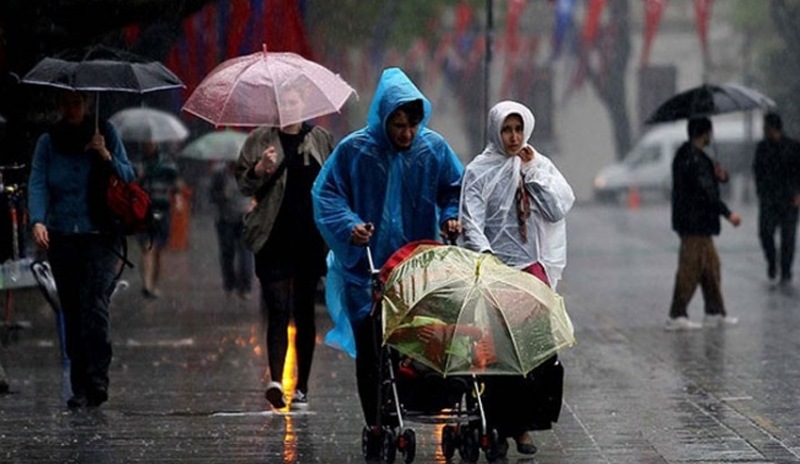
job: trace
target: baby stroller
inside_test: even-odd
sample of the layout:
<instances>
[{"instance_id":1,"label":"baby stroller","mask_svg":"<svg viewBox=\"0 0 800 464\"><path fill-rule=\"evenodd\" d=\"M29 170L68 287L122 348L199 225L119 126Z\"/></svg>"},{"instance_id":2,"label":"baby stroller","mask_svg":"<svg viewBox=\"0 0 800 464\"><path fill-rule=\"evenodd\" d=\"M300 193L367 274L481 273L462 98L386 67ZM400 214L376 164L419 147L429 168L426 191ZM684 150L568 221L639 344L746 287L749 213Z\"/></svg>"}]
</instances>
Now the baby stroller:
<instances>
[{"instance_id":1,"label":"baby stroller","mask_svg":"<svg viewBox=\"0 0 800 464\"><path fill-rule=\"evenodd\" d=\"M509 268L494 257L431 241L418 241L402 247L391 256L381 270L374 269L369 248L367 254L372 272L373 306L370 318L376 337L375 349L378 354L380 387L378 397L378 427L365 427L362 436L362 452L367 460L379 458L386 462L394 462L398 450L406 463L413 462L416 451L416 435L406 422L442 424L441 452L448 461L458 451L463 461L476 462L482 449L490 463L504 456L505 449L500 446L499 432L488 425L483 403L483 377L489 375L525 375L559 349L574 343L571 326L560 297L534 277ZM497 304L526 309L507 314ZM514 337L526 339L523 346L515 346ZM534 288L531 292L519 290L528 287Z\"/></svg>"}]
</instances>

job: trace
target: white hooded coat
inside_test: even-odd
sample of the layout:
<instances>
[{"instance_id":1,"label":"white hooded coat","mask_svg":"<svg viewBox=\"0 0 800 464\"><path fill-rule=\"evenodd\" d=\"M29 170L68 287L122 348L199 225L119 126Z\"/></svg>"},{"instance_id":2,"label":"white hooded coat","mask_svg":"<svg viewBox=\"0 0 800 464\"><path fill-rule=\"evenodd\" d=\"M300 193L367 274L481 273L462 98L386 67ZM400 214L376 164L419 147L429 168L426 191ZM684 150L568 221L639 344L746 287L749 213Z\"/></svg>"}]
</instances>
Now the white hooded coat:
<instances>
[{"instance_id":1,"label":"white hooded coat","mask_svg":"<svg viewBox=\"0 0 800 464\"><path fill-rule=\"evenodd\" d=\"M555 288L566 264L566 226L564 218L574 203L574 193L564 177L547 157L534 149L533 161L523 163L520 157L507 154L504 150L501 135L502 124L509 115L516 114L523 119L524 143L529 142L535 123L534 116L528 108L518 102L504 101L495 105L489 112L487 124L488 143L483 152L470 162L465 171L462 186L460 206L460 219L463 229L461 244L469 249L480 252L491 252L509 266L519 269L523 269L537 262L542 264L552 287ZM528 240L524 242L519 230L515 200L515 194L522 177L531 202L531 215L527 220Z\"/></svg>"}]
</instances>

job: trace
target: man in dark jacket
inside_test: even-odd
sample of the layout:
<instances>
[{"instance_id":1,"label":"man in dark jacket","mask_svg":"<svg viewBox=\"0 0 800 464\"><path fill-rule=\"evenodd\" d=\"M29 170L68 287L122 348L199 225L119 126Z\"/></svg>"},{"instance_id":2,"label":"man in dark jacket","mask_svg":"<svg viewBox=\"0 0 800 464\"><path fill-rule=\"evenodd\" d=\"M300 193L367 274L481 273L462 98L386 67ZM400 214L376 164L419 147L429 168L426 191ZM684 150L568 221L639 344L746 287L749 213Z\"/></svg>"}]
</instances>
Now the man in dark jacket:
<instances>
[{"instance_id":1,"label":"man in dark jacket","mask_svg":"<svg viewBox=\"0 0 800 464\"><path fill-rule=\"evenodd\" d=\"M719 258L711 237L720 233L720 216L724 217L735 226L739 226L741 219L739 215L730 211L720 198L719 183L727 181L727 173L710 159L704 150L710 143L713 133L712 122L706 117L691 119L688 124L689 141L685 142L678 150L672 164L673 187L672 192L672 227L680 237L679 260L669 317L665 330L684 330L700 328L701 324L688 320L687 307L697 286L701 285L705 306L705 315L702 327L716 327L735 324L737 319L726 315L721 292L721 279Z\"/></svg>"},{"instance_id":2,"label":"man in dark jacket","mask_svg":"<svg viewBox=\"0 0 800 464\"><path fill-rule=\"evenodd\" d=\"M792 265L794 256L800 199L800 143L784 135L781 117L775 113L766 113L763 125L764 139L758 143L753 164L753 170L759 202L759 238L768 266L767 271L768 277L772 282L777 276L777 257L775 239L775 233L780 228L780 282L787 285L792 279Z\"/></svg>"}]
</instances>

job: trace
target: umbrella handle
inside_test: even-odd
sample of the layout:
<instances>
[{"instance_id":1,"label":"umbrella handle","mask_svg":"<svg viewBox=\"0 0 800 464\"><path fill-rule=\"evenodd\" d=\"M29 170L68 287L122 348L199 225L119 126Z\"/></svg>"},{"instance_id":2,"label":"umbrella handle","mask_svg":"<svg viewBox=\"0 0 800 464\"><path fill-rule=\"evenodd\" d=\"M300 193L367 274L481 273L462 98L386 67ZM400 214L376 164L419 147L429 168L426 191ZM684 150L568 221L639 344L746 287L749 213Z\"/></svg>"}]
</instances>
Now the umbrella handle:
<instances>
[{"instance_id":1,"label":"umbrella handle","mask_svg":"<svg viewBox=\"0 0 800 464\"><path fill-rule=\"evenodd\" d=\"M95 133L99 133L99 104L100 92L96 90L95 103Z\"/></svg>"},{"instance_id":2,"label":"umbrella handle","mask_svg":"<svg viewBox=\"0 0 800 464\"><path fill-rule=\"evenodd\" d=\"M370 270L371 275L372 273L373 275L376 271L371 253L369 246L366 246L366 252Z\"/></svg>"}]
</instances>

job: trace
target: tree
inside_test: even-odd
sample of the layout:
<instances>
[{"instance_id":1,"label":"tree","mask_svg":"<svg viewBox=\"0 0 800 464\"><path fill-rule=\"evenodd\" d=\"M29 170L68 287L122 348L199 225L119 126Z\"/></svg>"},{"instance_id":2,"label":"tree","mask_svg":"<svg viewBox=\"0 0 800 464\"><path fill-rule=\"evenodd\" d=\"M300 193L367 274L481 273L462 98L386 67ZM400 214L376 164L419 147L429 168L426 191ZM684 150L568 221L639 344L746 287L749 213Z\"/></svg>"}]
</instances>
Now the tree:
<instances>
[{"instance_id":1,"label":"tree","mask_svg":"<svg viewBox=\"0 0 800 464\"><path fill-rule=\"evenodd\" d=\"M747 66L746 75L753 85L763 89L771 97L775 100L779 111L783 117L787 131L796 135L800 133L800 102L796 99L800 91L800 80L796 78L800 73L800 49L797 45L800 41L800 0L773 0L769 2L754 2L746 0L739 0L734 11L733 22L734 26L745 34L745 52L746 60L752 63Z\"/></svg>"},{"instance_id":2,"label":"tree","mask_svg":"<svg viewBox=\"0 0 800 464\"><path fill-rule=\"evenodd\" d=\"M626 86L626 74L631 52L630 25L630 5L629 0L616 0L608 3L609 13L609 21L604 27L599 41L600 46L596 53L600 54L597 67L592 66L593 60L584 57L586 68L587 78L608 111L612 125L616 152L620 158L628 152L631 146L631 139L630 118L627 107Z\"/></svg>"}]
</instances>

